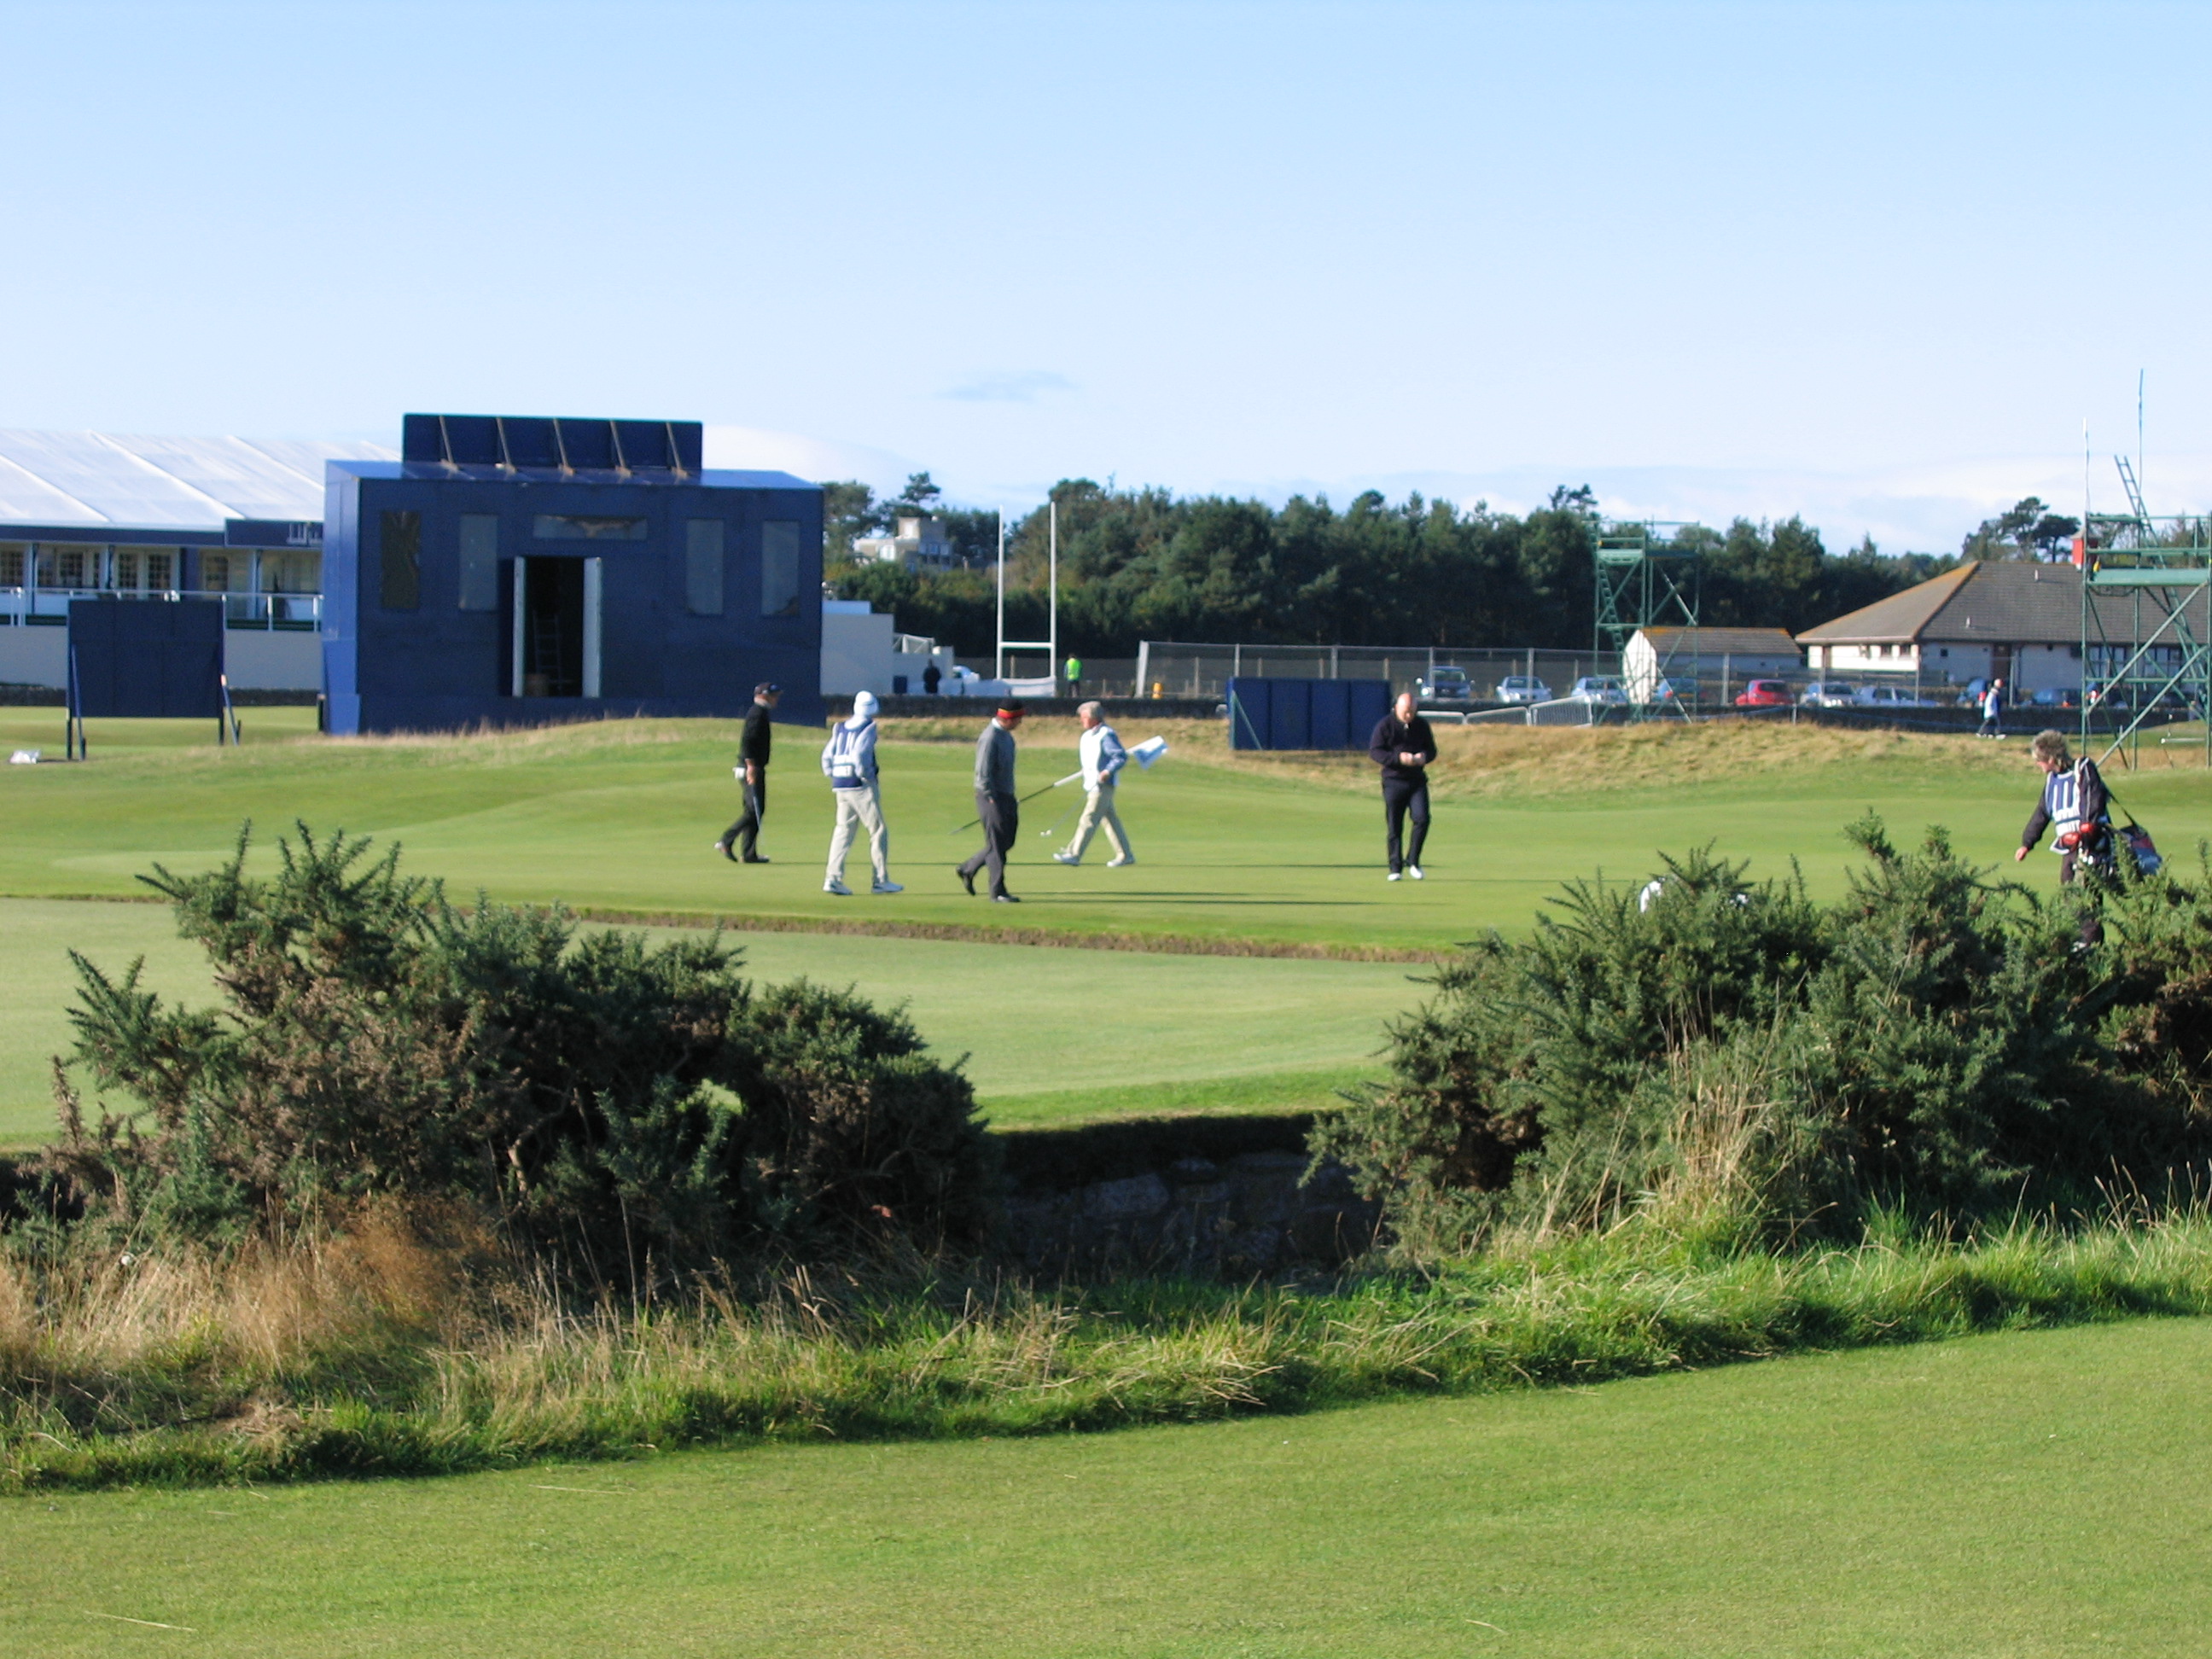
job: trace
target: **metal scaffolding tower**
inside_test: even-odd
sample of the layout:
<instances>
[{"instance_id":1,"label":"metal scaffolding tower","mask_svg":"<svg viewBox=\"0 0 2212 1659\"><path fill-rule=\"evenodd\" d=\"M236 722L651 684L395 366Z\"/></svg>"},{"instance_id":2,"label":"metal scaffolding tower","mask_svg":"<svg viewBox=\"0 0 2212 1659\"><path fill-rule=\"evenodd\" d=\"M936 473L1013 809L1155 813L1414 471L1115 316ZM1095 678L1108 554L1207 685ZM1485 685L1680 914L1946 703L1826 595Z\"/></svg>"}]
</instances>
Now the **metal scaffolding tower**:
<instances>
[{"instance_id":1,"label":"metal scaffolding tower","mask_svg":"<svg viewBox=\"0 0 2212 1659\"><path fill-rule=\"evenodd\" d=\"M2131 511L2126 514L2085 514L2082 549L2081 653L2085 687L2081 718L2082 751L2090 752L2094 717L2109 720L2112 739L2097 757L2100 763L2117 752L2129 766L2139 760L2142 730L2183 718L2204 719L2208 682L2212 675L2212 520L2187 517L2153 518L2145 512L2135 477L2124 456L2116 459ZM2212 768L2212 723L2204 738L2206 765Z\"/></svg>"},{"instance_id":2,"label":"metal scaffolding tower","mask_svg":"<svg viewBox=\"0 0 2212 1659\"><path fill-rule=\"evenodd\" d=\"M1697 527L1687 524L1650 522L1607 525L1595 538L1594 654L1614 654L1626 677L1626 654L1629 642L1640 630L1674 629L1654 672L1653 690L1670 681L1669 667L1678 655L1686 655L1692 666L1688 700L1650 698L1630 703L1634 719L1693 714L1696 706L1701 543L1682 538L1681 532Z\"/></svg>"}]
</instances>

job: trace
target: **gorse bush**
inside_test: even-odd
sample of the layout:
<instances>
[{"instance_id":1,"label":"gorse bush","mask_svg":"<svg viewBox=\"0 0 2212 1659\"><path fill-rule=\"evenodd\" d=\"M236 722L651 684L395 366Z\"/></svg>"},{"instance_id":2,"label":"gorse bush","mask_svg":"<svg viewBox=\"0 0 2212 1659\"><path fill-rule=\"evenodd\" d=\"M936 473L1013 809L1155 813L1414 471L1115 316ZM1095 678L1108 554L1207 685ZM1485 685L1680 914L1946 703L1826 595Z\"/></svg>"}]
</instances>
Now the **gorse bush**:
<instances>
[{"instance_id":1,"label":"gorse bush","mask_svg":"<svg viewBox=\"0 0 2212 1659\"><path fill-rule=\"evenodd\" d=\"M930 1058L905 1016L805 982L758 992L739 975L738 954L717 935L653 945L639 933L579 930L565 915L449 903L438 884L401 874L397 846L372 860L364 840L316 836L302 825L266 879L246 874L246 836L228 863L205 875L143 878L172 901L181 933L208 951L222 1004L212 1010L172 1006L142 986L138 964L117 978L78 956L77 1054L99 1090L128 1097L125 1112L100 1108L94 1125L57 1066L64 1137L45 1162L51 1210L90 1227L232 1240L328 1204L384 1195L467 1199L597 1274L753 1246L806 1248L897 1234L927 1247L979 1241L991 1224L995 1169L966 1079Z\"/></svg>"},{"instance_id":2,"label":"gorse bush","mask_svg":"<svg viewBox=\"0 0 2212 1659\"><path fill-rule=\"evenodd\" d=\"M1315 1151L1350 1164L1370 1194L1385 1196L1398 1237L1416 1252L1453 1251L1504 1224L1541 1228L1694 1197L1723 1225L1850 1232L1879 1204L1966 1217L2027 1202L2076 1202L2115 1175L2160 1182L2205 1149L2212 1068L2212 872L2193 884L2161 874L2049 902L1960 860L1940 830L1904 852L1871 817L1847 831L1869 857L1839 902L1815 907L1797 878L1760 883L1705 850L1672 860L1648 887L1572 883L1527 940L1484 939L1437 974L1435 997L1392 1030L1392 1080L1316 1128ZM2075 951L2081 902L2101 906L2107 943Z\"/></svg>"}]
</instances>

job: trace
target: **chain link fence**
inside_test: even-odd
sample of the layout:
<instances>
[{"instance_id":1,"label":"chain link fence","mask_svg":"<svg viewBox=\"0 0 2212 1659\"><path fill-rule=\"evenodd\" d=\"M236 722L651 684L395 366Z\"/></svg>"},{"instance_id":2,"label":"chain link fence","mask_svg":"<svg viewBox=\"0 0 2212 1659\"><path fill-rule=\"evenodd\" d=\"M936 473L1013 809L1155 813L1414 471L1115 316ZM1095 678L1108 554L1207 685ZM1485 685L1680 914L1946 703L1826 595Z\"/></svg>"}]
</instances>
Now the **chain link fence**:
<instances>
[{"instance_id":1,"label":"chain link fence","mask_svg":"<svg viewBox=\"0 0 2212 1659\"><path fill-rule=\"evenodd\" d=\"M1489 647L1462 649L1443 647L1261 646L1146 641L1131 671L1141 685L1139 696L1222 696L1231 678L1382 679L1396 691L1411 690L1442 665L1463 670L1479 702L1497 701L1501 683L1512 677L1532 678L1563 696L1583 676L1620 674L1618 653Z\"/></svg>"},{"instance_id":2,"label":"chain link fence","mask_svg":"<svg viewBox=\"0 0 2212 1659\"><path fill-rule=\"evenodd\" d=\"M1468 678L1476 706L1505 702L1500 689L1508 678L1535 681L1535 688L1513 687L1513 702L1565 699L1583 677L1620 676L1624 672L1618 654L1536 648L1245 645L1180 641L1145 641L1136 658L1083 658L1079 696L1101 697L1222 698L1231 678L1381 679L1395 691L1411 690L1440 667L1458 667ZM1809 668L1731 667L1724 659L1706 657L1696 664L1669 665L1664 672L1678 702L1705 714L1732 708L1752 680L1782 682L1791 702L1818 682L1842 683L1846 696L1878 687L1887 689L1867 707L1954 708L1967 702L1965 686L1906 672L1823 674ZM1065 691L1064 659L1055 665L1041 650L1007 653L1007 678L1027 682L1053 678L1056 690ZM959 658L960 665L988 679L996 667L991 656Z\"/></svg>"}]
</instances>

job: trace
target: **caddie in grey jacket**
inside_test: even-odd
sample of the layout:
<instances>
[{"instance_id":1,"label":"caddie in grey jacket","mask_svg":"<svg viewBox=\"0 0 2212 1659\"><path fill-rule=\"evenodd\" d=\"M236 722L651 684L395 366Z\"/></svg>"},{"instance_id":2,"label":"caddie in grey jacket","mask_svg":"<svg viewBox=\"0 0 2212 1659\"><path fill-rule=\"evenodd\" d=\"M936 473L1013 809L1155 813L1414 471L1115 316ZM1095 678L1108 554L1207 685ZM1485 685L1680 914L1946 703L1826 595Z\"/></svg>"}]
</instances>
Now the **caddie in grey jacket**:
<instances>
[{"instance_id":1,"label":"caddie in grey jacket","mask_svg":"<svg viewBox=\"0 0 2212 1659\"><path fill-rule=\"evenodd\" d=\"M839 896L851 895L843 879L845 860L858 828L868 832L873 877L872 893L881 896L903 891L902 886L890 879L888 866L888 836L881 810L877 759L878 727L874 720L879 703L872 693L863 690L856 695L852 716L834 729L820 758L823 770L830 781L836 803L836 818L825 875L824 891Z\"/></svg>"},{"instance_id":2,"label":"caddie in grey jacket","mask_svg":"<svg viewBox=\"0 0 2212 1659\"><path fill-rule=\"evenodd\" d=\"M988 868L990 898L998 902L1018 902L1019 899L1005 890L1004 865L1018 829L1018 805L1015 787L1016 744L1013 734L1024 715L1019 702L1006 702L999 707L993 720L978 737L975 766L976 812L986 834L983 846L955 871L972 896L976 873Z\"/></svg>"}]
</instances>

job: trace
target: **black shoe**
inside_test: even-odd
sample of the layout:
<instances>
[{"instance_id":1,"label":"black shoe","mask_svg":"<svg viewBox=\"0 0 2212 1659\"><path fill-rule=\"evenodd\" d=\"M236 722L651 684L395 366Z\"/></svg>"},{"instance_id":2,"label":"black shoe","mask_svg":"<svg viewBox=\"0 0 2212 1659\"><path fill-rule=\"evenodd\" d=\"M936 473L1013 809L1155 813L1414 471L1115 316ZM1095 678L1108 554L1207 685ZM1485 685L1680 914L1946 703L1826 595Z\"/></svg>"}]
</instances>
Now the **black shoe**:
<instances>
[{"instance_id":1,"label":"black shoe","mask_svg":"<svg viewBox=\"0 0 2212 1659\"><path fill-rule=\"evenodd\" d=\"M992 902L1005 903L1018 903L1022 902L1018 896L1007 893L1001 892L992 896Z\"/></svg>"},{"instance_id":2,"label":"black shoe","mask_svg":"<svg viewBox=\"0 0 2212 1659\"><path fill-rule=\"evenodd\" d=\"M972 896L975 895L975 880L974 873L963 867L956 866L955 873L962 882L968 894Z\"/></svg>"},{"instance_id":3,"label":"black shoe","mask_svg":"<svg viewBox=\"0 0 2212 1659\"><path fill-rule=\"evenodd\" d=\"M763 864L772 861L766 856L755 854L744 855L739 861L750 864Z\"/></svg>"},{"instance_id":4,"label":"black shoe","mask_svg":"<svg viewBox=\"0 0 2212 1659\"><path fill-rule=\"evenodd\" d=\"M736 856L728 842L718 840L714 844L715 848L727 860L737 861Z\"/></svg>"}]
</instances>

